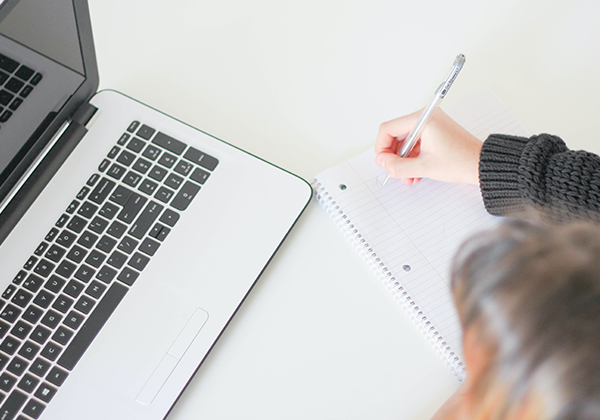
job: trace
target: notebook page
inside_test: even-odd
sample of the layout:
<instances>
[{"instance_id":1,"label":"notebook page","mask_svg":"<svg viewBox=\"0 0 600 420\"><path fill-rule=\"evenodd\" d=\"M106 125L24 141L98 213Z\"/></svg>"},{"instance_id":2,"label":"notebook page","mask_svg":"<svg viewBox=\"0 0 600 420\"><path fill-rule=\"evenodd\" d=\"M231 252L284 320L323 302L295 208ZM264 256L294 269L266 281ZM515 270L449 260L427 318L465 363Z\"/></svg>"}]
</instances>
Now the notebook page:
<instances>
[{"instance_id":1,"label":"notebook page","mask_svg":"<svg viewBox=\"0 0 600 420\"><path fill-rule=\"evenodd\" d=\"M387 175L374 163L375 155L371 149L342 164L325 171L315 178L321 184L366 241L379 259L378 264L386 267L385 277L397 279L406 294L401 298L410 300L412 306L422 312L439 333L435 339L447 343L457 355L461 355L461 330L450 292L450 267L453 256L464 239L478 230L491 227L499 221L485 212L478 186L451 184L424 179L416 185L407 187L399 180L390 180L384 188L380 181ZM484 139L493 132L521 135L526 135L525 131L499 100L487 89L467 97L448 112L457 121L480 139Z\"/></svg>"}]
</instances>

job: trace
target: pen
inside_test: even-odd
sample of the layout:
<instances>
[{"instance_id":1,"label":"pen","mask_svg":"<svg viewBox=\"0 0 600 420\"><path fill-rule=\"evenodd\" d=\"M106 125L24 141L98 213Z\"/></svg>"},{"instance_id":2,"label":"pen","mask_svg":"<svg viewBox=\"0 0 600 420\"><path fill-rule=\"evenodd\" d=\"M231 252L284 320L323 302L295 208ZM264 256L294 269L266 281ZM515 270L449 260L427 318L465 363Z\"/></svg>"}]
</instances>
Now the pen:
<instances>
[{"instance_id":1,"label":"pen","mask_svg":"<svg viewBox=\"0 0 600 420\"><path fill-rule=\"evenodd\" d=\"M466 59L464 54L460 54L456 57L449 76L437 89L430 104L425 108L416 124L405 140L398 154L402 158L409 154L418 140L425 126L429 121L435 111L445 96L464 65ZM388 175L382 184L385 186L391 176Z\"/></svg>"}]
</instances>

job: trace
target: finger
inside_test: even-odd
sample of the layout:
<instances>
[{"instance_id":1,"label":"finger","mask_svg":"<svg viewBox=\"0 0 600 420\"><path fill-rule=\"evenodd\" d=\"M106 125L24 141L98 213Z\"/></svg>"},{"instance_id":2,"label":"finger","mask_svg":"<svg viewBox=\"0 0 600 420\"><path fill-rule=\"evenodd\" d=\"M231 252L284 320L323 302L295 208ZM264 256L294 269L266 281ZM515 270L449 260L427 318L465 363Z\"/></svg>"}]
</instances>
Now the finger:
<instances>
[{"instance_id":1,"label":"finger","mask_svg":"<svg viewBox=\"0 0 600 420\"><path fill-rule=\"evenodd\" d=\"M424 177L422 173L423 169L422 159L418 157L412 158L401 158L392 153L386 152L382 152L376 156L376 163L380 166L393 178L419 178Z\"/></svg>"},{"instance_id":2,"label":"finger","mask_svg":"<svg viewBox=\"0 0 600 420\"><path fill-rule=\"evenodd\" d=\"M416 123L420 115L420 111L385 122L380 125L375 144L375 152L378 153L385 151L394 151L394 146L399 139L401 140L405 138Z\"/></svg>"}]
</instances>

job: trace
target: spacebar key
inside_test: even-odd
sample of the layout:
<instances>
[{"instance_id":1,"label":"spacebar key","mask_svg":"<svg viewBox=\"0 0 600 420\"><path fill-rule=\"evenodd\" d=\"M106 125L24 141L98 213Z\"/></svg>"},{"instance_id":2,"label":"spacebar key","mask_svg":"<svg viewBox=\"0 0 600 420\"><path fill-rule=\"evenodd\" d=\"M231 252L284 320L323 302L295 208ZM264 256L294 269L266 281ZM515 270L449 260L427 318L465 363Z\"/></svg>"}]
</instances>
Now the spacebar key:
<instances>
[{"instance_id":1,"label":"spacebar key","mask_svg":"<svg viewBox=\"0 0 600 420\"><path fill-rule=\"evenodd\" d=\"M65 350L57 363L68 370L72 370L116 308L128 290L126 287L118 283L114 283L108 290L84 324L71 343Z\"/></svg>"}]
</instances>

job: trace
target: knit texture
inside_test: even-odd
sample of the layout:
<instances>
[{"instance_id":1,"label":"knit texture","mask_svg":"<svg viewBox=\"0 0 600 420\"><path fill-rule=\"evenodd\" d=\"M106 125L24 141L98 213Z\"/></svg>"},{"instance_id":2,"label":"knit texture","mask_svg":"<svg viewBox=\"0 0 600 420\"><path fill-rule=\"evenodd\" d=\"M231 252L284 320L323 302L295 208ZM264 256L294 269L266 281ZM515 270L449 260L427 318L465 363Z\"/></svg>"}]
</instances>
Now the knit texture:
<instances>
[{"instance_id":1,"label":"knit texture","mask_svg":"<svg viewBox=\"0 0 600 420\"><path fill-rule=\"evenodd\" d=\"M489 136L483 145L480 157L479 169L480 185L485 206L489 213L501 216L535 218L555 222L564 222L574 220L588 220L600 222L600 157L590 152L569 150L560 138L547 134L536 135L529 138L494 134Z\"/></svg>"}]
</instances>

